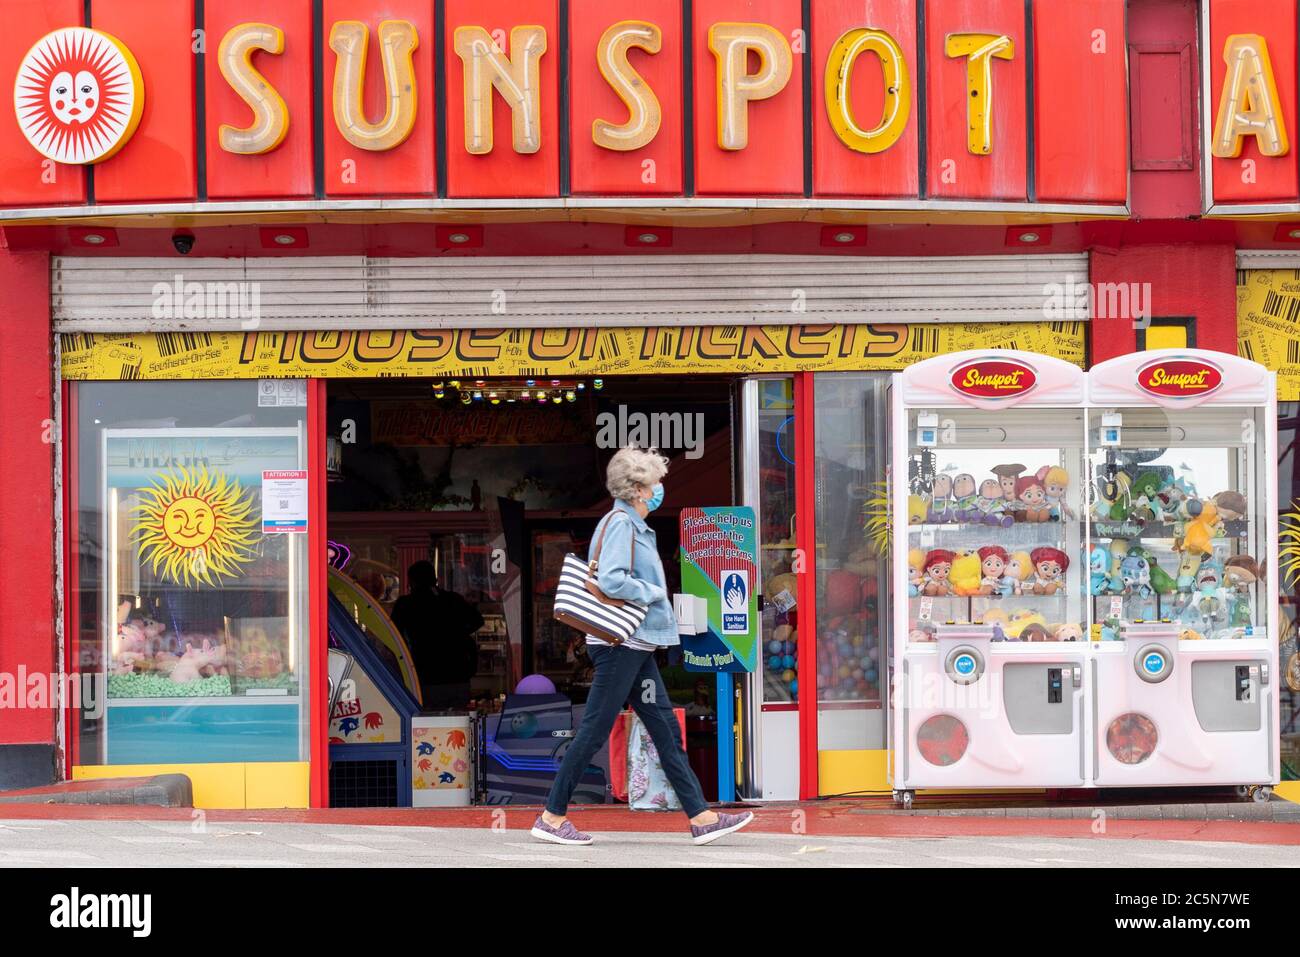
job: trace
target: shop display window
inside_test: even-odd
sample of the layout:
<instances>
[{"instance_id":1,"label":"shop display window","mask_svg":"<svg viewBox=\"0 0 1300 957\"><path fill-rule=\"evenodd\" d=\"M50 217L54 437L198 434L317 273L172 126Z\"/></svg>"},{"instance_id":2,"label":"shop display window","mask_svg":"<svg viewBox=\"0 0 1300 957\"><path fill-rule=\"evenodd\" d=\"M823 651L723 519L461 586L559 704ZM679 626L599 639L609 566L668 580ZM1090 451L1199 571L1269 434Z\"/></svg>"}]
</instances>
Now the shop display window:
<instances>
[{"instance_id":1,"label":"shop display window","mask_svg":"<svg viewBox=\"0 0 1300 957\"><path fill-rule=\"evenodd\" d=\"M1084 640L1088 623L1084 595L1086 524L1082 409L1004 410L994 416L980 410L944 409L922 421L923 412L910 411L907 488L908 622L908 643L934 642L937 627L946 622L973 622L995 626L994 640L1061 642Z\"/></svg>"},{"instance_id":2,"label":"shop display window","mask_svg":"<svg viewBox=\"0 0 1300 957\"><path fill-rule=\"evenodd\" d=\"M798 580L796 569L797 549L795 534L795 431L793 382L789 378L758 381L758 450L760 475L759 504L761 580L764 594L761 634L765 643L761 657L763 698L764 703L793 703L799 699L798 667L799 613L797 606Z\"/></svg>"},{"instance_id":3,"label":"shop display window","mask_svg":"<svg viewBox=\"0 0 1300 957\"><path fill-rule=\"evenodd\" d=\"M305 383L283 382L270 400L251 382L85 383L76 386L75 501L77 629L70 658L101 683L103 698L82 711L73 762L81 764L153 764L304 759L306 751L307 573Z\"/></svg>"},{"instance_id":4,"label":"shop display window","mask_svg":"<svg viewBox=\"0 0 1300 957\"><path fill-rule=\"evenodd\" d=\"M1119 622L1168 621L1178 625L1181 640L1242 638L1264 634L1270 612L1262 566L1266 553L1264 509L1263 412L1252 409L1202 407L1184 411L1150 407L1115 410L1107 421L1098 413L1092 413L1091 506L1092 545L1089 554L1089 591L1094 604L1094 638L1122 640Z\"/></svg>"},{"instance_id":5,"label":"shop display window","mask_svg":"<svg viewBox=\"0 0 1300 957\"><path fill-rule=\"evenodd\" d=\"M816 479L816 557L818 706L820 750L880 749L886 746L882 706L888 671L888 652L890 532L887 466L889 462L887 376L876 374L820 374L815 381Z\"/></svg>"}]
</instances>

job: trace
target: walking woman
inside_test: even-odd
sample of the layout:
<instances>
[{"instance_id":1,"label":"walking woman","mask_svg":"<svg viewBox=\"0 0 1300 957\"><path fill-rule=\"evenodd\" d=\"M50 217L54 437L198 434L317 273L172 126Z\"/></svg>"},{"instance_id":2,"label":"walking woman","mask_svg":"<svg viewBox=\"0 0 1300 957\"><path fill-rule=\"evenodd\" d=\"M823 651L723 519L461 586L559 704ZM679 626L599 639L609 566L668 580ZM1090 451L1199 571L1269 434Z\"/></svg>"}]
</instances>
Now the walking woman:
<instances>
[{"instance_id":1,"label":"walking woman","mask_svg":"<svg viewBox=\"0 0 1300 957\"><path fill-rule=\"evenodd\" d=\"M753 820L753 813L733 814L710 811L680 741L678 725L655 659L655 650L680 643L654 534L645 518L663 502L668 460L655 451L628 447L616 452L607 467L606 486L615 503L594 534L588 561L598 560L597 585L606 596L633 602L649 609L645 619L632 638L616 647L589 635L586 648L594 666L594 677L581 723L557 773L544 810L530 832L538 840L567 845L590 845L593 837L578 830L566 816L568 802L581 776L608 736L625 703L629 703L648 731L667 776L688 817L694 844L706 844L743 828ZM600 543L601 555L593 553Z\"/></svg>"}]
</instances>

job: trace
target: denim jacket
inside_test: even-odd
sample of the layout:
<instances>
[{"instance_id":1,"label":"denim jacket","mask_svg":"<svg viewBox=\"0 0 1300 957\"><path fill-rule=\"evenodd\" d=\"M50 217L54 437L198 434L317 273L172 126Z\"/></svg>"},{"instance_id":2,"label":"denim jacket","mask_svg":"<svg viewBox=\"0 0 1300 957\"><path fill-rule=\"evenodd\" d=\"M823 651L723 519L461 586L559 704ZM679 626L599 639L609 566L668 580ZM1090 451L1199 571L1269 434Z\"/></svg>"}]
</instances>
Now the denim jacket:
<instances>
[{"instance_id":1,"label":"denim jacket","mask_svg":"<svg viewBox=\"0 0 1300 957\"><path fill-rule=\"evenodd\" d=\"M655 533L629 503L616 499L612 512L600 523L590 545L588 560L598 560L597 583L603 593L610 597L631 601L649 608L646 618L634 635L635 639L663 647L679 644L677 625L670 598L667 592L664 570L658 553ZM595 554L596 543L600 538L600 530L606 527L601 556ZM630 567L632 535L636 538L635 556Z\"/></svg>"}]
</instances>

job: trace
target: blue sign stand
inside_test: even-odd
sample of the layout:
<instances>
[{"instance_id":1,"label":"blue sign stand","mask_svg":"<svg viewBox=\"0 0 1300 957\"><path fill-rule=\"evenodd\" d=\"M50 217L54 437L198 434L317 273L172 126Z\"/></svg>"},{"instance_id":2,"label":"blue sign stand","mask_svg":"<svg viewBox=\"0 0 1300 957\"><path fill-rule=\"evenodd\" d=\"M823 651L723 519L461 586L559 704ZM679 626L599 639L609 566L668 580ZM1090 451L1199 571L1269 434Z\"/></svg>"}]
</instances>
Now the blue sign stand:
<instances>
[{"instance_id":1,"label":"blue sign stand","mask_svg":"<svg viewBox=\"0 0 1300 957\"><path fill-rule=\"evenodd\" d=\"M718 755L718 798L720 802L731 802L735 800L735 771L734 758L735 752L734 715L733 704L734 700L732 672L718 672L716 676L717 684L715 710L717 725Z\"/></svg>"}]
</instances>

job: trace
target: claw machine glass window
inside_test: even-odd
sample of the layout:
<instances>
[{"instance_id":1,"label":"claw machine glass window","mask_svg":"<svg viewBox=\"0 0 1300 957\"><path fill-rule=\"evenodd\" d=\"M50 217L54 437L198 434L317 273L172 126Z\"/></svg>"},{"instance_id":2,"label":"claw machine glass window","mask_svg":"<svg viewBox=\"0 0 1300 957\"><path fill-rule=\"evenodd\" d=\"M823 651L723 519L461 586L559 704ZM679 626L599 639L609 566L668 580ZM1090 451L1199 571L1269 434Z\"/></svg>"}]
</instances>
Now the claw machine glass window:
<instances>
[{"instance_id":1,"label":"claw machine glass window","mask_svg":"<svg viewBox=\"0 0 1300 957\"><path fill-rule=\"evenodd\" d=\"M1120 407L1093 413L1090 473L1092 537L1088 575L1099 639L1122 639L1119 622L1168 621L1178 626L1180 640L1243 638L1266 632L1271 611L1264 590L1262 568L1267 552L1264 485L1268 464L1258 458L1264 447L1265 412L1261 409L1203 406L1185 410L1154 407Z\"/></svg>"},{"instance_id":2,"label":"claw machine glass window","mask_svg":"<svg viewBox=\"0 0 1300 957\"><path fill-rule=\"evenodd\" d=\"M1038 642L1083 640L1086 618L1081 581L1085 573L1084 522L1080 477L1084 471L1084 414L1082 409L1006 409L993 413L982 409L946 408L932 412L922 409L908 410L907 500L908 643L932 642L938 626L947 622L975 622L996 626L995 640Z\"/></svg>"}]
</instances>

